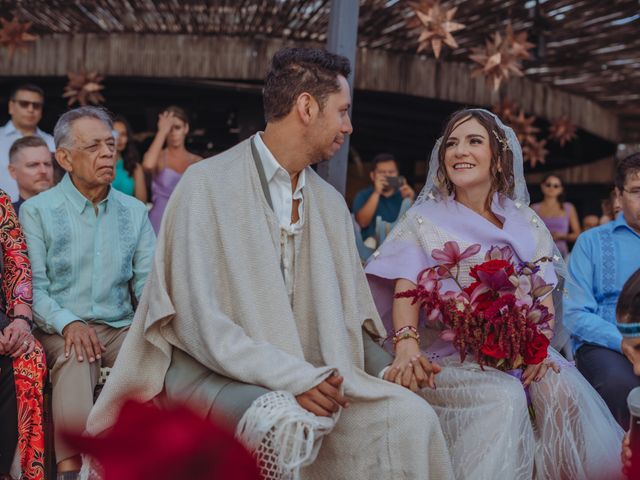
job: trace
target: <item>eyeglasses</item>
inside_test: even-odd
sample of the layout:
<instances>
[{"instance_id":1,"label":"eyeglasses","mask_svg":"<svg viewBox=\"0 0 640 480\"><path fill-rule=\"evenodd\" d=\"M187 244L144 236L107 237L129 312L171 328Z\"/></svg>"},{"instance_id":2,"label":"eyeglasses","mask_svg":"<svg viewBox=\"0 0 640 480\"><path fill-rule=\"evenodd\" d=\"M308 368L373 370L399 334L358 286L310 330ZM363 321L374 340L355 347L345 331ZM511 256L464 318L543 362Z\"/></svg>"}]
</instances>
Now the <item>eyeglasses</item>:
<instances>
[{"instance_id":1,"label":"eyeglasses","mask_svg":"<svg viewBox=\"0 0 640 480\"><path fill-rule=\"evenodd\" d=\"M640 188L635 188L631 190L628 190L623 188L623 192L625 192L636 199L640 199Z\"/></svg>"},{"instance_id":2,"label":"eyeglasses","mask_svg":"<svg viewBox=\"0 0 640 480\"><path fill-rule=\"evenodd\" d=\"M546 183L543 185L549 188L561 188L562 186L561 184L557 183Z\"/></svg>"},{"instance_id":3,"label":"eyeglasses","mask_svg":"<svg viewBox=\"0 0 640 480\"><path fill-rule=\"evenodd\" d=\"M43 102L35 102L26 100L21 100L19 99L15 100L11 100L16 103L23 109L28 109L30 105L34 110L41 110L43 106Z\"/></svg>"}]
</instances>

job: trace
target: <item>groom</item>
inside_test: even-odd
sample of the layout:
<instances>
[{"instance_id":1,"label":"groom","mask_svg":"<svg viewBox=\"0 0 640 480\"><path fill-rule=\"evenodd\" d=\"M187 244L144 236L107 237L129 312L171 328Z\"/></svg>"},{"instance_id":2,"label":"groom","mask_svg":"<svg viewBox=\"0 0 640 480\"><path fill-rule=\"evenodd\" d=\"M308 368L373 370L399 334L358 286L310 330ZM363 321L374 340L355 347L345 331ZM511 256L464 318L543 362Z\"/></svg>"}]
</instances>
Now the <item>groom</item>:
<instances>
[{"instance_id":1,"label":"groom","mask_svg":"<svg viewBox=\"0 0 640 480\"><path fill-rule=\"evenodd\" d=\"M435 413L425 401L408 390L377 377L389 359L373 361L370 353L381 354L369 336L385 336L356 252L352 222L343 198L309 166L332 157L352 130L349 114L351 99L347 78L351 70L347 59L320 49L286 48L275 53L264 87L265 130L226 152L189 168L168 204L159 235L154 267L131 329L109 379L90 418L88 429L94 435L111 426L125 395L145 401L159 395L164 387L167 397L197 400L205 412L216 410L236 422L254 399L274 390L289 394L295 407L324 428L325 435L314 462L301 472L304 479L439 479L453 476L445 441Z\"/></svg>"}]
</instances>

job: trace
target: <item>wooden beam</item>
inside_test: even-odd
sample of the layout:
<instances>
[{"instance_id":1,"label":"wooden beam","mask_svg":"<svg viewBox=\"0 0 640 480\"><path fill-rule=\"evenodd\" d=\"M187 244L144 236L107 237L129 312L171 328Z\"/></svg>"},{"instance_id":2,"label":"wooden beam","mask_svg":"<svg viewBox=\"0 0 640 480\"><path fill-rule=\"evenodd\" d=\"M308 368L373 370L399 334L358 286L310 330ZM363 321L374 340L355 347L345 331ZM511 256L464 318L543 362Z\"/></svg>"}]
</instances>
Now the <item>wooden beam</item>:
<instances>
[{"instance_id":1,"label":"wooden beam","mask_svg":"<svg viewBox=\"0 0 640 480\"><path fill-rule=\"evenodd\" d=\"M43 36L25 52L18 52L9 62L6 55L0 55L0 76L66 76L67 72L80 70L95 71L108 76L167 77L247 81L258 82L262 81L272 55L281 47L291 43L278 38L254 39L243 37L137 34L54 34ZM460 103L464 105L489 107L499 101L499 95L493 92L482 78L470 78L471 66L465 63L443 62L409 53L392 52L379 49L358 48L354 68L358 73L354 86L358 89L405 94ZM553 87L533 82L526 78L512 78L506 85L504 92L506 96L518 102L528 113L550 119L566 114L580 128L613 142L621 141L618 116L589 99L570 94ZM307 45L319 45L308 41Z\"/></svg>"},{"instance_id":2,"label":"wooden beam","mask_svg":"<svg viewBox=\"0 0 640 480\"><path fill-rule=\"evenodd\" d=\"M352 71L348 79L350 89L352 93L355 73L355 63L358 22L359 4L358 0L332 0L327 43L327 50L344 56L350 60ZM318 165L318 173L344 195L346 189L349 146L350 140L347 135L342 145L331 160Z\"/></svg>"}]
</instances>

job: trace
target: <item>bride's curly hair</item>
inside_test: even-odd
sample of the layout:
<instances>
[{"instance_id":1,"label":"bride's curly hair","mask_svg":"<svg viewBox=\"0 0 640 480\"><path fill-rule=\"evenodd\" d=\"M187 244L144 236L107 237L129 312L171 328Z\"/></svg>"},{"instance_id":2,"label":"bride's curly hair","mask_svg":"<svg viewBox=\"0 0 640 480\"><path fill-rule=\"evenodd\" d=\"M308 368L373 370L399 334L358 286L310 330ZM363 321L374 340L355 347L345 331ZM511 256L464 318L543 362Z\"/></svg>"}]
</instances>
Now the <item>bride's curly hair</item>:
<instances>
[{"instance_id":1,"label":"bride's curly hair","mask_svg":"<svg viewBox=\"0 0 640 480\"><path fill-rule=\"evenodd\" d=\"M490 207L494 193L496 192L512 198L514 191L513 155L503 131L498 125L492 115L487 112L477 109L463 109L455 112L450 116L445 126L442 136L442 140L438 152L438 166L437 179L440 186L450 196L454 191L454 185L447 176L445 164L445 154L447 140L455 128L469 120L476 119L487 131L492 157L490 169L490 173L493 180L487 200L487 207Z\"/></svg>"}]
</instances>

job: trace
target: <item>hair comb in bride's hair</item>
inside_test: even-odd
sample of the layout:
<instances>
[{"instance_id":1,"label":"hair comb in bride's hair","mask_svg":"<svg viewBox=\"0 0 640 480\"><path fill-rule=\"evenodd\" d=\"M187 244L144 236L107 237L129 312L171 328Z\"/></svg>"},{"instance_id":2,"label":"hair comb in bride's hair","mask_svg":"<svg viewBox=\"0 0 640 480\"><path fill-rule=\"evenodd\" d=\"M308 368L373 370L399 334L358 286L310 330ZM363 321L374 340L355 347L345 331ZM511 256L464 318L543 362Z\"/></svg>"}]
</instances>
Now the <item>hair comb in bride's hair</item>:
<instances>
[{"instance_id":1,"label":"hair comb in bride's hair","mask_svg":"<svg viewBox=\"0 0 640 480\"><path fill-rule=\"evenodd\" d=\"M501 145L502 146L502 150L505 151L509 149L509 145L507 139L502 137L494 130L492 130L493 133L496 138Z\"/></svg>"}]
</instances>

